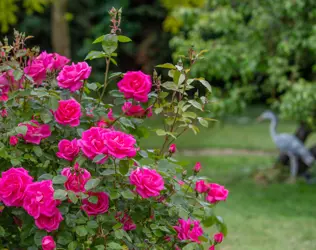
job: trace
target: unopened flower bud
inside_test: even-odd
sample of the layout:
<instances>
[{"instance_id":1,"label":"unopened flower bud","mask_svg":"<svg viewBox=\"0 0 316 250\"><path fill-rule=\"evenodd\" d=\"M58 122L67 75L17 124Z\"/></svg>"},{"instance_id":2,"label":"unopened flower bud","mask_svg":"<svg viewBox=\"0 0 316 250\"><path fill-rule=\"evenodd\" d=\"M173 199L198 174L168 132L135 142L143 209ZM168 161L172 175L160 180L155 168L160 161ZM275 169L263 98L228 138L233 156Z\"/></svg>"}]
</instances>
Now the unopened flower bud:
<instances>
[{"instance_id":1,"label":"unopened flower bud","mask_svg":"<svg viewBox=\"0 0 316 250\"><path fill-rule=\"evenodd\" d=\"M176 152L176 145L175 144L171 144L169 148L169 152L172 154Z\"/></svg>"},{"instance_id":2,"label":"unopened flower bud","mask_svg":"<svg viewBox=\"0 0 316 250\"><path fill-rule=\"evenodd\" d=\"M194 172L198 173L201 169L202 167L200 162L197 162L194 167L194 169L193 167Z\"/></svg>"}]
</instances>

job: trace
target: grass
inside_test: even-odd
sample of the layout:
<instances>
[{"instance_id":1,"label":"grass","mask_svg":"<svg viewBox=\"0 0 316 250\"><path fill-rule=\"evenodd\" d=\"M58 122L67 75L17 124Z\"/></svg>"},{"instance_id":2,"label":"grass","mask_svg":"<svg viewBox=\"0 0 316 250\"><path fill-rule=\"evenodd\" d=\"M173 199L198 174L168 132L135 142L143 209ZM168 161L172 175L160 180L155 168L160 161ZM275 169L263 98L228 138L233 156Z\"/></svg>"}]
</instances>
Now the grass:
<instances>
[{"instance_id":1,"label":"grass","mask_svg":"<svg viewBox=\"0 0 316 250\"><path fill-rule=\"evenodd\" d=\"M254 150L266 150L268 151L277 150L269 134L269 122L257 123L254 119L262 113L262 109L253 108L246 111L244 114L237 117L229 117L224 120L226 121L222 123L216 122L212 122L211 127L206 129L202 127L200 133L196 136L192 131L188 131L176 141L176 143L179 149L191 149L214 148L226 148L241 149L239 148ZM294 133L297 126L294 122L282 121L279 121L278 130L281 133ZM141 141L143 146L150 148L156 147L158 145L162 145L163 138L153 135L148 138ZM148 126L153 128L157 127L162 128L162 121L153 118L148 120ZM309 146L316 141L316 137L315 135L308 138L307 145Z\"/></svg>"},{"instance_id":2,"label":"grass","mask_svg":"<svg viewBox=\"0 0 316 250\"><path fill-rule=\"evenodd\" d=\"M289 185L281 183L265 186L257 184L249 177L251 172L256 169L270 167L274 159L266 156L224 156L200 157L198 158L181 156L182 159L190 163L189 166L193 166L196 161L201 161L203 168L202 175L206 175L213 179L213 181L225 185L230 191L229 197L227 201L218 205L217 209L217 214L223 216L228 226L229 232L228 236L218 249L223 250L231 250L235 249L250 250L311 250L315 249L316 243L316 213L315 186L310 186L303 184Z\"/></svg>"}]
</instances>

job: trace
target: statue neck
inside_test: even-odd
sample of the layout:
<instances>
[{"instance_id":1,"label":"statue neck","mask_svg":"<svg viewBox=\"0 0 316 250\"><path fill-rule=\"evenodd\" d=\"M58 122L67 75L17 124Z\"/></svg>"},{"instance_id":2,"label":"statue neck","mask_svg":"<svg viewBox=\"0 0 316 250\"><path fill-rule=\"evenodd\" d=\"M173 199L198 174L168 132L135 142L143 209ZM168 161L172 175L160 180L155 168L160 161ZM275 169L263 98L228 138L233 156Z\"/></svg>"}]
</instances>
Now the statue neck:
<instances>
[{"instance_id":1,"label":"statue neck","mask_svg":"<svg viewBox=\"0 0 316 250\"><path fill-rule=\"evenodd\" d=\"M270 133L273 139L276 135L277 133L276 129L277 127L277 119L275 118L271 120L270 127Z\"/></svg>"}]
</instances>

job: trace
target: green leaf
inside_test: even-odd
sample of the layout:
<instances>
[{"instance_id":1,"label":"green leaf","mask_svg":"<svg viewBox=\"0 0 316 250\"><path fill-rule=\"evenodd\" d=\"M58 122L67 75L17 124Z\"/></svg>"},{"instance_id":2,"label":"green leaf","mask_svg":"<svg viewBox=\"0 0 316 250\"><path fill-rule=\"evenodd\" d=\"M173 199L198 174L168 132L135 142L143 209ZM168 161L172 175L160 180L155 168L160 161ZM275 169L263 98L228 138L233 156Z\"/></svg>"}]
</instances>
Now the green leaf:
<instances>
[{"instance_id":1,"label":"green leaf","mask_svg":"<svg viewBox=\"0 0 316 250\"><path fill-rule=\"evenodd\" d=\"M93 250L104 250L105 248L105 246L103 245L96 245L98 246L94 246Z\"/></svg>"},{"instance_id":2,"label":"green leaf","mask_svg":"<svg viewBox=\"0 0 316 250\"><path fill-rule=\"evenodd\" d=\"M68 177L61 175L57 175L59 176L55 176L53 179L53 184L64 184L66 182L67 178Z\"/></svg>"},{"instance_id":3,"label":"green leaf","mask_svg":"<svg viewBox=\"0 0 316 250\"><path fill-rule=\"evenodd\" d=\"M181 115L184 117L195 119L197 117L196 113L192 112L185 112Z\"/></svg>"},{"instance_id":4,"label":"green leaf","mask_svg":"<svg viewBox=\"0 0 316 250\"><path fill-rule=\"evenodd\" d=\"M41 157L43 154L42 149L38 146L34 146L33 149L34 152L37 157Z\"/></svg>"},{"instance_id":5,"label":"green leaf","mask_svg":"<svg viewBox=\"0 0 316 250\"><path fill-rule=\"evenodd\" d=\"M130 190L129 189L122 191L121 194L125 199L134 199L135 198L135 194Z\"/></svg>"},{"instance_id":6,"label":"green leaf","mask_svg":"<svg viewBox=\"0 0 316 250\"><path fill-rule=\"evenodd\" d=\"M5 231L3 227L1 225L0 228L0 237L4 237L5 235Z\"/></svg>"},{"instance_id":7,"label":"green leaf","mask_svg":"<svg viewBox=\"0 0 316 250\"><path fill-rule=\"evenodd\" d=\"M122 43L132 42L130 41L132 41L129 37L121 35L118 36L118 41Z\"/></svg>"},{"instance_id":8,"label":"green leaf","mask_svg":"<svg viewBox=\"0 0 316 250\"><path fill-rule=\"evenodd\" d=\"M52 180L53 178L54 177L50 174L45 174L41 175L39 178L38 176L38 181L47 180Z\"/></svg>"},{"instance_id":9,"label":"green leaf","mask_svg":"<svg viewBox=\"0 0 316 250\"><path fill-rule=\"evenodd\" d=\"M109 242L107 245L107 249L112 250L118 250L122 249L122 246L120 244L113 242Z\"/></svg>"},{"instance_id":10,"label":"green leaf","mask_svg":"<svg viewBox=\"0 0 316 250\"><path fill-rule=\"evenodd\" d=\"M97 84L93 82L94 83L88 83L86 84L87 88L94 91L98 89L98 85Z\"/></svg>"},{"instance_id":11,"label":"green leaf","mask_svg":"<svg viewBox=\"0 0 316 250\"><path fill-rule=\"evenodd\" d=\"M67 196L67 191L60 189L58 189L54 191L54 199L59 200L65 200Z\"/></svg>"},{"instance_id":12,"label":"green leaf","mask_svg":"<svg viewBox=\"0 0 316 250\"><path fill-rule=\"evenodd\" d=\"M70 190L68 190L68 197L72 202L72 203L76 204L78 202L78 198L74 192Z\"/></svg>"},{"instance_id":13,"label":"green leaf","mask_svg":"<svg viewBox=\"0 0 316 250\"><path fill-rule=\"evenodd\" d=\"M155 114L160 114L163 110L163 108L161 107L154 109Z\"/></svg>"},{"instance_id":14,"label":"green leaf","mask_svg":"<svg viewBox=\"0 0 316 250\"><path fill-rule=\"evenodd\" d=\"M118 44L118 39L117 35L113 34L108 34L104 36L102 43L102 47L105 53L109 55L114 52L117 48Z\"/></svg>"},{"instance_id":15,"label":"green leaf","mask_svg":"<svg viewBox=\"0 0 316 250\"><path fill-rule=\"evenodd\" d=\"M189 100L188 102L194 106L196 108L202 111L203 111L203 109L200 103L194 100Z\"/></svg>"},{"instance_id":16,"label":"green leaf","mask_svg":"<svg viewBox=\"0 0 316 250\"><path fill-rule=\"evenodd\" d=\"M201 125L205 127L208 127L208 121L207 121L201 117L198 117L198 120Z\"/></svg>"},{"instance_id":17,"label":"green leaf","mask_svg":"<svg viewBox=\"0 0 316 250\"><path fill-rule=\"evenodd\" d=\"M88 233L87 228L86 230L85 226L84 226L80 225L82 226L77 226L75 229L77 235L81 237L83 237L87 235Z\"/></svg>"},{"instance_id":18,"label":"green leaf","mask_svg":"<svg viewBox=\"0 0 316 250\"><path fill-rule=\"evenodd\" d=\"M198 248L198 244L196 243L190 243L188 244L181 249L183 250L197 250Z\"/></svg>"},{"instance_id":19,"label":"green leaf","mask_svg":"<svg viewBox=\"0 0 316 250\"><path fill-rule=\"evenodd\" d=\"M128 173L129 169L129 160L121 160L119 164L119 170L122 175L126 175Z\"/></svg>"},{"instance_id":20,"label":"green leaf","mask_svg":"<svg viewBox=\"0 0 316 250\"><path fill-rule=\"evenodd\" d=\"M115 230L114 234L115 238L120 240L121 239L124 237L124 231L121 229L117 229L119 230Z\"/></svg>"},{"instance_id":21,"label":"green leaf","mask_svg":"<svg viewBox=\"0 0 316 250\"><path fill-rule=\"evenodd\" d=\"M98 228L99 225L98 224L95 220L90 220L92 221L88 221L87 226L89 228L94 229Z\"/></svg>"},{"instance_id":22,"label":"green leaf","mask_svg":"<svg viewBox=\"0 0 316 250\"><path fill-rule=\"evenodd\" d=\"M93 60L99 58L106 57L107 55L107 54L101 51L90 51L87 56L86 56L84 60Z\"/></svg>"},{"instance_id":23,"label":"green leaf","mask_svg":"<svg viewBox=\"0 0 316 250\"><path fill-rule=\"evenodd\" d=\"M158 129L157 128L156 133L158 136L163 136L167 134L167 132L162 129Z\"/></svg>"},{"instance_id":24,"label":"green leaf","mask_svg":"<svg viewBox=\"0 0 316 250\"><path fill-rule=\"evenodd\" d=\"M55 110L57 109L59 104L58 105L58 101L57 97L56 97L52 95L51 94L48 104L50 109Z\"/></svg>"},{"instance_id":25,"label":"green leaf","mask_svg":"<svg viewBox=\"0 0 316 250\"><path fill-rule=\"evenodd\" d=\"M15 81L19 81L22 77L23 75L23 71L19 69L13 71L13 76Z\"/></svg>"},{"instance_id":26,"label":"green leaf","mask_svg":"<svg viewBox=\"0 0 316 250\"><path fill-rule=\"evenodd\" d=\"M52 121L53 117L52 113L48 110L45 110L41 112L40 115L41 120L45 123L47 123L51 121Z\"/></svg>"},{"instance_id":27,"label":"green leaf","mask_svg":"<svg viewBox=\"0 0 316 250\"><path fill-rule=\"evenodd\" d=\"M154 67L161 68L172 69L176 69L176 68L173 64L169 63L164 63L166 64L160 64Z\"/></svg>"},{"instance_id":28,"label":"green leaf","mask_svg":"<svg viewBox=\"0 0 316 250\"><path fill-rule=\"evenodd\" d=\"M122 195L116 190L111 190L109 193L111 201L112 200L117 199Z\"/></svg>"},{"instance_id":29,"label":"green leaf","mask_svg":"<svg viewBox=\"0 0 316 250\"><path fill-rule=\"evenodd\" d=\"M211 86L208 81L207 81L203 79L198 79L202 84L204 86L208 89L209 92L212 92L212 90Z\"/></svg>"},{"instance_id":30,"label":"green leaf","mask_svg":"<svg viewBox=\"0 0 316 250\"><path fill-rule=\"evenodd\" d=\"M126 127L128 127L135 128L134 124L127 118L125 117L121 117L119 120L120 124L121 123Z\"/></svg>"},{"instance_id":31,"label":"green leaf","mask_svg":"<svg viewBox=\"0 0 316 250\"><path fill-rule=\"evenodd\" d=\"M179 89L177 84L173 82L169 81L166 82L161 85L166 89L176 91L180 90Z\"/></svg>"},{"instance_id":32,"label":"green leaf","mask_svg":"<svg viewBox=\"0 0 316 250\"><path fill-rule=\"evenodd\" d=\"M76 250L78 245L79 244L75 241L74 241L68 244L68 250Z\"/></svg>"},{"instance_id":33,"label":"green leaf","mask_svg":"<svg viewBox=\"0 0 316 250\"><path fill-rule=\"evenodd\" d=\"M116 97L124 98L124 97L123 93L119 92L119 90L113 90L109 92L111 96Z\"/></svg>"},{"instance_id":34,"label":"green leaf","mask_svg":"<svg viewBox=\"0 0 316 250\"><path fill-rule=\"evenodd\" d=\"M98 197L96 196L90 196L88 199L88 201L94 204L97 204L98 202Z\"/></svg>"},{"instance_id":35,"label":"green leaf","mask_svg":"<svg viewBox=\"0 0 316 250\"><path fill-rule=\"evenodd\" d=\"M116 66L118 66L117 61L113 58L111 58L110 61Z\"/></svg>"},{"instance_id":36,"label":"green leaf","mask_svg":"<svg viewBox=\"0 0 316 250\"><path fill-rule=\"evenodd\" d=\"M57 243L62 245L66 245L70 243L73 239L73 237L72 233L71 233L67 231L63 231L59 233L58 232L57 239Z\"/></svg>"},{"instance_id":37,"label":"green leaf","mask_svg":"<svg viewBox=\"0 0 316 250\"><path fill-rule=\"evenodd\" d=\"M100 181L100 179L90 179L85 185L85 189L88 190L90 190L97 187L99 185Z\"/></svg>"},{"instance_id":38,"label":"green leaf","mask_svg":"<svg viewBox=\"0 0 316 250\"><path fill-rule=\"evenodd\" d=\"M27 126L23 125L17 127L16 126L15 131L19 134L25 135L28 129Z\"/></svg>"},{"instance_id":39,"label":"green leaf","mask_svg":"<svg viewBox=\"0 0 316 250\"><path fill-rule=\"evenodd\" d=\"M103 35L99 37L93 41L93 44L102 42L104 39L105 35Z\"/></svg>"},{"instance_id":40,"label":"green leaf","mask_svg":"<svg viewBox=\"0 0 316 250\"><path fill-rule=\"evenodd\" d=\"M106 157L104 154L100 154L96 156L95 156L93 160L94 163L100 162L102 160Z\"/></svg>"},{"instance_id":41,"label":"green leaf","mask_svg":"<svg viewBox=\"0 0 316 250\"><path fill-rule=\"evenodd\" d=\"M99 174L102 174L100 175L106 176L115 174L115 170L113 169L107 169Z\"/></svg>"},{"instance_id":42,"label":"green leaf","mask_svg":"<svg viewBox=\"0 0 316 250\"><path fill-rule=\"evenodd\" d=\"M34 236L34 241L36 245L37 246L41 246L42 242L42 238L48 234L44 231L37 231Z\"/></svg>"}]
</instances>

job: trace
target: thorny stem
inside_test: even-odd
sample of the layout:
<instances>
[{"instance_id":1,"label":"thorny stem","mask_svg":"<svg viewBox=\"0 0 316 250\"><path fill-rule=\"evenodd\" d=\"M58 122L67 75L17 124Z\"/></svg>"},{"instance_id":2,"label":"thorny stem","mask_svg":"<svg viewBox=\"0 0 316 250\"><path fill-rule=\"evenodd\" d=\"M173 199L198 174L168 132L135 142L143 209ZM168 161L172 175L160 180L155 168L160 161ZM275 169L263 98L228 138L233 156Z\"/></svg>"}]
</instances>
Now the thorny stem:
<instances>
[{"instance_id":1,"label":"thorny stem","mask_svg":"<svg viewBox=\"0 0 316 250\"><path fill-rule=\"evenodd\" d=\"M98 105L100 105L100 103L101 103L105 93L106 87L107 89L108 79L108 75L110 63L111 56L108 58L106 58L106 67L105 76L103 90L101 95L100 98Z\"/></svg>"}]
</instances>

